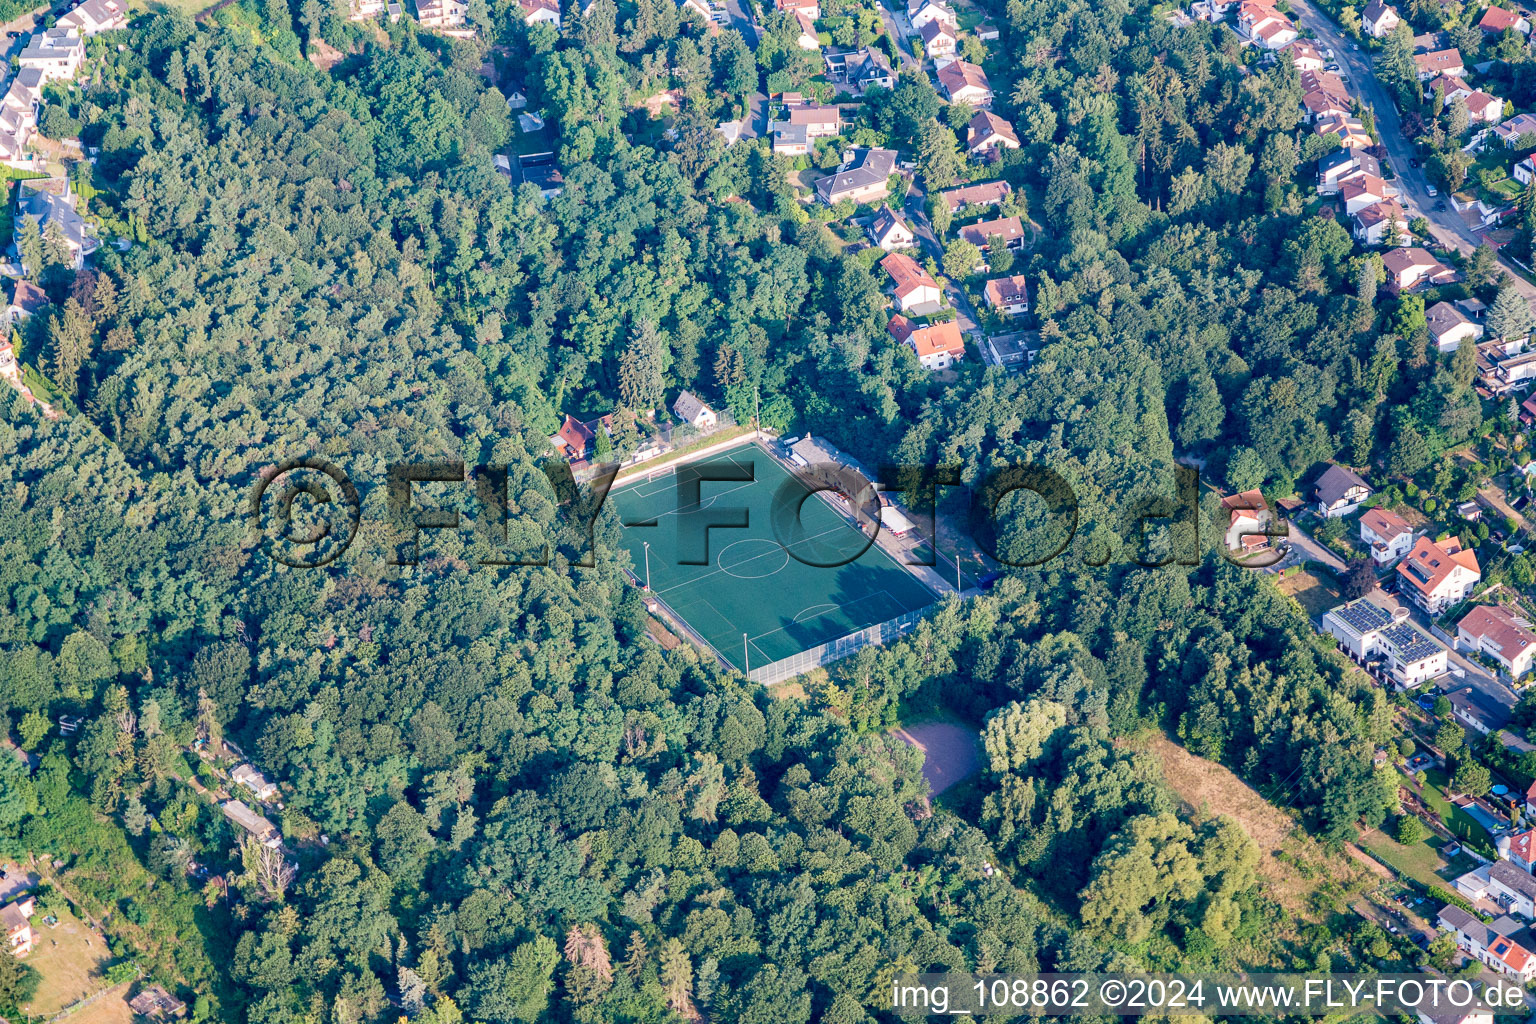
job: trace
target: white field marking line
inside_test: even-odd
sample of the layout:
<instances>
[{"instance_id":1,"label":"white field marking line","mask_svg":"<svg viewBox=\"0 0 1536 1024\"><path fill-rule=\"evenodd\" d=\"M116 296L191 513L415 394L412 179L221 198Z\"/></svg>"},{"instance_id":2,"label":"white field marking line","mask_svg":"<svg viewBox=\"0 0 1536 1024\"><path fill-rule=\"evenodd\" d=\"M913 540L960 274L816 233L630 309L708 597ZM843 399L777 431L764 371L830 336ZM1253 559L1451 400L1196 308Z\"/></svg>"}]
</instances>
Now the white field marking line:
<instances>
[{"instance_id":1,"label":"white field marking line","mask_svg":"<svg viewBox=\"0 0 1536 1024\"><path fill-rule=\"evenodd\" d=\"M901 603L894 598L886 589L870 592L870 593L852 602L842 605L833 604L831 607L835 610L846 610L851 609L875 598L883 596L889 599L899 606ZM753 641L778 633L786 631L789 626L782 626L752 638ZM829 613L824 612L804 621L809 622L824 616ZM796 619L790 625L802 624L800 620ZM806 610L802 608L802 613ZM829 641L821 641L825 643Z\"/></svg>"},{"instance_id":2,"label":"white field marking line","mask_svg":"<svg viewBox=\"0 0 1536 1024\"><path fill-rule=\"evenodd\" d=\"M717 556L715 569L690 578L663 590L658 590L654 593L664 594L681 587L704 581L716 575L723 573L737 579L765 579L774 574L770 574L760 577L739 577L729 570L719 566L719 559L725 548ZM809 540L815 540L847 528L845 524L838 524L824 533L813 536ZM777 540L770 538L743 538L743 540L763 540L773 544L788 556L789 552ZM770 555L773 552L765 552L731 567L732 569L744 567L756 559Z\"/></svg>"}]
</instances>

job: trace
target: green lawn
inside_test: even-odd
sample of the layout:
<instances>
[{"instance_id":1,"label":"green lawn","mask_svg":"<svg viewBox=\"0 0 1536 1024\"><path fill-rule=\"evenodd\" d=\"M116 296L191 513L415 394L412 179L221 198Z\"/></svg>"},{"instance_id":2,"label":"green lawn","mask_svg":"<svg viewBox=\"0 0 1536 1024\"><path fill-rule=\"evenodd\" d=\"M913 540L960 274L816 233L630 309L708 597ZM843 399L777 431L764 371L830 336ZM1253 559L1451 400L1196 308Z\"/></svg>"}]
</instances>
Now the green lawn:
<instances>
[{"instance_id":1,"label":"green lawn","mask_svg":"<svg viewBox=\"0 0 1536 1024\"><path fill-rule=\"evenodd\" d=\"M822 498L805 490L764 449L749 444L709 460L736 466L743 480L699 484L700 505L694 511L682 506L674 469L615 488L609 499L625 527L621 538L642 581L649 576L655 595L663 600L726 660L745 668L744 645L750 642L752 666L762 666L933 603L934 593L881 549L872 545ZM710 520L721 523L737 521L741 527L709 529L706 542L703 524ZM649 572L644 548L649 543Z\"/></svg>"},{"instance_id":2,"label":"green lawn","mask_svg":"<svg viewBox=\"0 0 1536 1024\"><path fill-rule=\"evenodd\" d=\"M958 26L961 30L974 31L977 26L987 19L985 14L978 11L968 11L958 15Z\"/></svg>"},{"instance_id":3,"label":"green lawn","mask_svg":"<svg viewBox=\"0 0 1536 1024\"><path fill-rule=\"evenodd\" d=\"M1452 804L1444 794L1449 779L1441 769L1431 768L1425 772L1425 784L1421 792L1414 790L1411 783L1406 783L1411 791L1415 791L1427 806L1436 811L1447 828L1455 835L1464 840L1471 840L1480 846L1490 846L1493 840L1484 828L1458 807Z\"/></svg>"},{"instance_id":4,"label":"green lawn","mask_svg":"<svg viewBox=\"0 0 1536 1024\"><path fill-rule=\"evenodd\" d=\"M1431 841L1405 846L1376 829L1359 842L1365 849L1404 875L1426 886L1444 886L1447 880L1441 872L1447 866L1438 849L1444 842L1437 837L1432 837Z\"/></svg>"},{"instance_id":5,"label":"green lawn","mask_svg":"<svg viewBox=\"0 0 1536 1024\"><path fill-rule=\"evenodd\" d=\"M555 151L557 147L557 137L547 122L543 128L531 133L514 132L510 147L511 152L516 155L540 154ZM659 137L659 122L657 132Z\"/></svg>"}]
</instances>

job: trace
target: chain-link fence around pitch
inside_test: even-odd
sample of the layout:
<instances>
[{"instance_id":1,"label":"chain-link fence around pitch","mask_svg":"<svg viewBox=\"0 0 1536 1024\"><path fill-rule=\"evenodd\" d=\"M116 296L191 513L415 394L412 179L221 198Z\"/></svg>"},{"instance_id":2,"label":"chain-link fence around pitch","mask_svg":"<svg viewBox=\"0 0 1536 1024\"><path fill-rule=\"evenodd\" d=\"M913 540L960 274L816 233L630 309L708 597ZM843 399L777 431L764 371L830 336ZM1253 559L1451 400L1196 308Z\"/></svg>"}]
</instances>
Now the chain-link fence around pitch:
<instances>
[{"instance_id":1,"label":"chain-link fence around pitch","mask_svg":"<svg viewBox=\"0 0 1536 1024\"><path fill-rule=\"evenodd\" d=\"M924 608L907 612L892 619L865 628L801 652L759 667L751 667L748 678L764 686L782 682L854 654L866 646L885 644L909 632L929 609Z\"/></svg>"}]
</instances>

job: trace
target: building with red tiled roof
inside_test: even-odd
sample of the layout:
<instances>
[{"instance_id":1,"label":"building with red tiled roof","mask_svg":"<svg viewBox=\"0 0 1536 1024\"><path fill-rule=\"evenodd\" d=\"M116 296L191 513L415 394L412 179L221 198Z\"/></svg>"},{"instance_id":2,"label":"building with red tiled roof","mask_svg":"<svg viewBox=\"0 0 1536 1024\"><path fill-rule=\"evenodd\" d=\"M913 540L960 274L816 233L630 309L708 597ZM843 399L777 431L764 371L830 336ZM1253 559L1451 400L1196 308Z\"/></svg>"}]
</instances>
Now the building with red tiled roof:
<instances>
[{"instance_id":1,"label":"building with red tiled roof","mask_svg":"<svg viewBox=\"0 0 1536 1024\"><path fill-rule=\"evenodd\" d=\"M1462 549L1458 540L1453 537L1440 542L1421 536L1398 567L1402 594L1433 615L1437 615L1468 597L1481 577L1480 567L1473 552Z\"/></svg>"},{"instance_id":2,"label":"building with red tiled roof","mask_svg":"<svg viewBox=\"0 0 1536 1024\"><path fill-rule=\"evenodd\" d=\"M903 253L890 253L879 263L892 280L897 307L903 311L936 306L941 302L942 293L936 281L915 260Z\"/></svg>"},{"instance_id":3,"label":"building with red tiled roof","mask_svg":"<svg viewBox=\"0 0 1536 1024\"><path fill-rule=\"evenodd\" d=\"M1006 315L1015 316L1028 311L1029 302L1027 279L1023 274L988 280L984 288L984 296L989 307Z\"/></svg>"},{"instance_id":4,"label":"building with red tiled roof","mask_svg":"<svg viewBox=\"0 0 1536 1024\"><path fill-rule=\"evenodd\" d=\"M957 322L952 320L944 323L918 327L905 317L898 314L892 317L888 325L888 331L894 339L909 346L916 354L924 367L930 370L944 370L964 356L964 341Z\"/></svg>"},{"instance_id":5,"label":"building with red tiled roof","mask_svg":"<svg viewBox=\"0 0 1536 1024\"><path fill-rule=\"evenodd\" d=\"M1222 507L1229 512L1229 523L1225 536L1226 548L1233 551L1257 549L1268 545L1270 539L1265 534L1272 517L1267 501L1257 488L1221 498Z\"/></svg>"},{"instance_id":6,"label":"building with red tiled roof","mask_svg":"<svg viewBox=\"0 0 1536 1024\"><path fill-rule=\"evenodd\" d=\"M1509 608L1501 605L1477 605L1458 623L1458 638L1462 643L1479 651L1500 664L1513 679L1519 679L1528 673L1536 656L1536 632L1532 631L1530 622Z\"/></svg>"},{"instance_id":7,"label":"building with red tiled roof","mask_svg":"<svg viewBox=\"0 0 1536 1024\"><path fill-rule=\"evenodd\" d=\"M1522 34L1530 34L1530 22L1518 13L1500 7L1490 6L1484 13L1477 26L1487 33L1500 33L1511 29Z\"/></svg>"},{"instance_id":8,"label":"building with red tiled roof","mask_svg":"<svg viewBox=\"0 0 1536 1024\"><path fill-rule=\"evenodd\" d=\"M1406 554L1411 549L1414 531L1406 519L1386 509L1373 507L1363 514L1359 522L1361 540L1370 546L1373 559L1378 566L1385 566Z\"/></svg>"}]
</instances>

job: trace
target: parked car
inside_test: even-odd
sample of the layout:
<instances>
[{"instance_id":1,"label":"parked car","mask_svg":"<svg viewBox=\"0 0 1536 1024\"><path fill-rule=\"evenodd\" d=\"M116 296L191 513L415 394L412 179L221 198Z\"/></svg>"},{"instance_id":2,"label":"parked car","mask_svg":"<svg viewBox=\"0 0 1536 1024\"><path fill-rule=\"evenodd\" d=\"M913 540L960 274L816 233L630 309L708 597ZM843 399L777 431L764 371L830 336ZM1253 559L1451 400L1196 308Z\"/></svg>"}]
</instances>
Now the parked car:
<instances>
[{"instance_id":1,"label":"parked car","mask_svg":"<svg viewBox=\"0 0 1536 1024\"><path fill-rule=\"evenodd\" d=\"M1325 68L1326 71L1331 72L1337 72L1341 70L1340 65L1335 63L1333 64L1328 64Z\"/></svg>"},{"instance_id":2,"label":"parked car","mask_svg":"<svg viewBox=\"0 0 1536 1024\"><path fill-rule=\"evenodd\" d=\"M1426 185L1426 193L1432 198L1437 197L1439 194L1435 186L1431 185Z\"/></svg>"},{"instance_id":3,"label":"parked car","mask_svg":"<svg viewBox=\"0 0 1536 1024\"><path fill-rule=\"evenodd\" d=\"M1410 158L1409 163L1412 168L1417 168L1421 165L1419 159L1415 157L1416 158Z\"/></svg>"},{"instance_id":4,"label":"parked car","mask_svg":"<svg viewBox=\"0 0 1536 1024\"><path fill-rule=\"evenodd\" d=\"M1446 203L1443 200L1436 203L1433 208L1435 211L1442 212L1446 211L1447 207Z\"/></svg>"}]
</instances>

